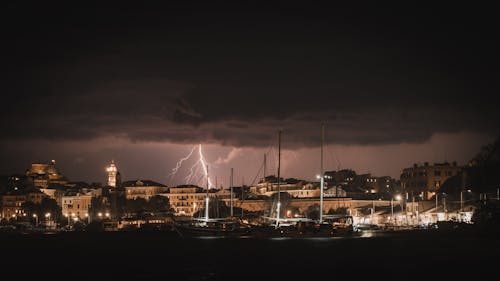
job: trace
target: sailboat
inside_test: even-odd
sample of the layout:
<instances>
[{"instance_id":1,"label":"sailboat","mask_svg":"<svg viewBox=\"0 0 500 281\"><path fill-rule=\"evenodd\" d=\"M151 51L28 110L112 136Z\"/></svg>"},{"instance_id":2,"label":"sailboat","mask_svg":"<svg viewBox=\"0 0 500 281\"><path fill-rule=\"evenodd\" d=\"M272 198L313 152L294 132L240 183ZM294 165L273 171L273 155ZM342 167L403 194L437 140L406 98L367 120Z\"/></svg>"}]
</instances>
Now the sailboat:
<instances>
[{"instance_id":1,"label":"sailboat","mask_svg":"<svg viewBox=\"0 0 500 281\"><path fill-rule=\"evenodd\" d=\"M187 224L178 224L176 227L181 236L220 236L224 237L239 236L244 236L250 231L249 228L241 225L231 217L227 218L209 218L209 204L210 200L209 193L209 187L208 164L206 168L207 172L207 184L205 200L205 205L204 216L199 218L192 218L192 221Z\"/></svg>"},{"instance_id":2,"label":"sailboat","mask_svg":"<svg viewBox=\"0 0 500 281\"><path fill-rule=\"evenodd\" d=\"M323 215L324 174L323 167L323 153L324 131L324 124L322 124L321 158L320 203L320 213L318 221L307 218L280 218L281 200L280 188L281 144L281 130L278 134L278 150L277 191L276 216L263 217L271 222L271 224L265 224L252 228L251 236L260 237L327 237L343 235L351 233L352 225L352 219L342 217L326 216Z\"/></svg>"},{"instance_id":3,"label":"sailboat","mask_svg":"<svg viewBox=\"0 0 500 281\"><path fill-rule=\"evenodd\" d=\"M348 215L324 215L324 204L323 200L324 196L324 182L325 174L324 176L323 155L323 150L325 134L325 127L323 122L321 125L321 145L320 154L321 152L320 161L320 210L318 224L318 229L324 229L328 233L335 235L333 236L345 235L349 235L353 233L353 218Z\"/></svg>"},{"instance_id":4,"label":"sailboat","mask_svg":"<svg viewBox=\"0 0 500 281\"><path fill-rule=\"evenodd\" d=\"M276 204L272 208L273 210L275 206L275 216L272 216L273 211L269 216L262 217L268 222L257 226L253 226L250 234L255 237L299 237L310 234L315 232L312 226L314 222L312 219L304 218L281 218L281 191L280 187L281 183L281 136L282 132L281 129L278 133L278 157L277 180Z\"/></svg>"}]
</instances>

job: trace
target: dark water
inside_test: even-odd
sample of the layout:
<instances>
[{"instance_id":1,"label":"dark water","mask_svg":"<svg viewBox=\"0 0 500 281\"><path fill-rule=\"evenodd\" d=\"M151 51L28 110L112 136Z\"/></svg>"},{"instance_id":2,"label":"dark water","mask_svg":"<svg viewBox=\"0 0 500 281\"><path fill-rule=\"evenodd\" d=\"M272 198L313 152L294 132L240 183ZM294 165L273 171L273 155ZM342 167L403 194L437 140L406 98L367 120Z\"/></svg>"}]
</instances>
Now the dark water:
<instances>
[{"instance_id":1,"label":"dark water","mask_svg":"<svg viewBox=\"0 0 500 281\"><path fill-rule=\"evenodd\" d=\"M454 233L396 233L372 237L346 238L274 239L232 238L181 238L160 233L107 232L103 233L69 233L49 235L0 235L0 267L2 274L0 280L341 280L484 280L488 274L497 274L500 270L500 240L494 235L477 235Z\"/></svg>"}]
</instances>

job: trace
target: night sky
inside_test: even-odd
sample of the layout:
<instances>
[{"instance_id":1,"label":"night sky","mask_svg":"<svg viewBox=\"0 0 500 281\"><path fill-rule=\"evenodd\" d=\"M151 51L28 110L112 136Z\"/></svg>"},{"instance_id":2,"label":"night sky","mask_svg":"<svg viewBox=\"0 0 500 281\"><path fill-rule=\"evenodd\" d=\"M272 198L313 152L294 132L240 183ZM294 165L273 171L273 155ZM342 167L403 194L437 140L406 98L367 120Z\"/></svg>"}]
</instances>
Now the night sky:
<instances>
[{"instance_id":1,"label":"night sky","mask_svg":"<svg viewBox=\"0 0 500 281\"><path fill-rule=\"evenodd\" d=\"M2 109L0 113L0 174L22 173L34 162L55 160L61 172L73 181L106 182L105 165L113 158L125 179L151 179L167 184L183 184L194 160L187 160L176 176L169 175L179 159L188 154L194 145L201 144L214 181L227 187L230 167L235 167L235 184L253 183L265 153L269 153L267 174L276 172L277 131L283 130L282 176L311 180L319 171L320 123L326 122L325 166L327 170L351 168L361 173L399 177L400 170L415 163L453 161L464 164L500 132L497 97L499 70L498 17L492 7L463 5L401 6L315 6L293 5L286 1L279 4L171 4L167 6L57 6L18 4L3 7L0 18L2 33Z\"/></svg>"}]
</instances>

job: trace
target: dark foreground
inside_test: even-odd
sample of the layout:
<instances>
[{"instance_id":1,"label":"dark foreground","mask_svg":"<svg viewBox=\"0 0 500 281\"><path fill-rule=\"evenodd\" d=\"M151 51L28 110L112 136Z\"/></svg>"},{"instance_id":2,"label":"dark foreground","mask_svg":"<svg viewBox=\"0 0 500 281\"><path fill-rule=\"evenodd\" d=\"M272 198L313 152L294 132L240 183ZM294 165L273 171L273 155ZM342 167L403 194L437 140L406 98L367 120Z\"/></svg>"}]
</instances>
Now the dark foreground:
<instances>
[{"instance_id":1,"label":"dark foreground","mask_svg":"<svg viewBox=\"0 0 500 281\"><path fill-rule=\"evenodd\" d=\"M481 280L494 273L492 280L498 279L500 268L500 241L496 235L490 234L425 232L413 233L395 233L369 238L272 239L234 238L181 238L160 233L118 232L100 233L65 233L49 235L0 235L0 280L342 280Z\"/></svg>"}]
</instances>

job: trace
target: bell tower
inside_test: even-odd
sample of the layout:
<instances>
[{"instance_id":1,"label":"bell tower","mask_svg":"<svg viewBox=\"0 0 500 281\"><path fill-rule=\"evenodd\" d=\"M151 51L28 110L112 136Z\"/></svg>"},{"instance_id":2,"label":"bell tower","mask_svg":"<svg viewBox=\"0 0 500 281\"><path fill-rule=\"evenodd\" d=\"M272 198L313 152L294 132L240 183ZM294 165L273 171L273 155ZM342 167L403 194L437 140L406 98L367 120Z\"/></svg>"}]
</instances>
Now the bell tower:
<instances>
[{"instance_id":1,"label":"bell tower","mask_svg":"<svg viewBox=\"0 0 500 281\"><path fill-rule=\"evenodd\" d=\"M114 160L112 160L110 164L106 167L106 171L108 174L108 180L107 185L112 187L116 187L117 183L117 168L114 162Z\"/></svg>"}]
</instances>

